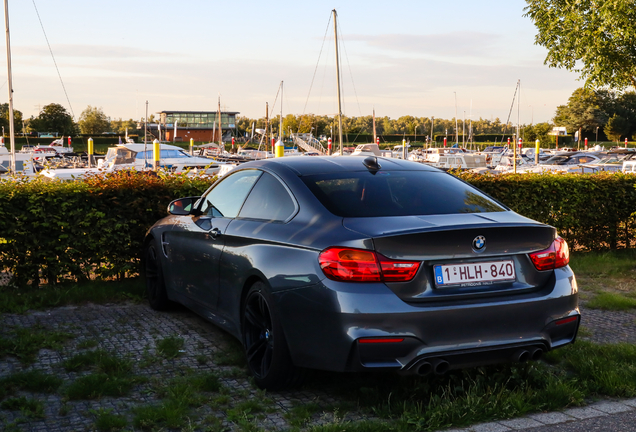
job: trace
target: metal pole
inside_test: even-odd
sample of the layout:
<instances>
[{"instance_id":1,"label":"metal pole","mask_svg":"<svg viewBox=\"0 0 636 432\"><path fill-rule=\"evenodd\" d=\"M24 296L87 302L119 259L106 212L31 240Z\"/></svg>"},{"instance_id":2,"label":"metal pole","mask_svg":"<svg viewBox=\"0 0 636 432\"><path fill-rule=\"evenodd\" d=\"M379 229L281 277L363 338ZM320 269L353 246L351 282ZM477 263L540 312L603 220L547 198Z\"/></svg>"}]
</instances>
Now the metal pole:
<instances>
[{"instance_id":1,"label":"metal pole","mask_svg":"<svg viewBox=\"0 0 636 432\"><path fill-rule=\"evenodd\" d=\"M147 167L147 138L148 118L148 101L146 101L145 119L144 121L145 125L144 132L144 171Z\"/></svg>"},{"instance_id":2,"label":"metal pole","mask_svg":"<svg viewBox=\"0 0 636 432\"><path fill-rule=\"evenodd\" d=\"M454 92L455 96L455 132L456 144L458 144L458 139L457 114L457 103L456 92Z\"/></svg>"},{"instance_id":3,"label":"metal pole","mask_svg":"<svg viewBox=\"0 0 636 432\"><path fill-rule=\"evenodd\" d=\"M343 146L342 123L341 95L340 84L340 80L339 57L338 49L337 28L337 22L336 24L337 14L335 9L331 12L333 12L334 24L335 46L336 63L337 75L337 85L338 107L338 113L339 135L339 144L340 154L343 155Z\"/></svg>"},{"instance_id":4,"label":"metal pole","mask_svg":"<svg viewBox=\"0 0 636 432\"><path fill-rule=\"evenodd\" d=\"M431 145L433 140L434 138L434 134L433 136L434 130L434 117L435 116L431 117Z\"/></svg>"},{"instance_id":5,"label":"metal pole","mask_svg":"<svg viewBox=\"0 0 636 432\"><path fill-rule=\"evenodd\" d=\"M14 175L16 171L15 140L14 129L13 95L12 76L10 41L9 22L8 9L8 0L4 0L5 12L6 43L7 51L7 60L8 76L7 80L8 84L8 90L9 100L8 98L9 108L10 147L11 155L11 171Z\"/></svg>"}]
</instances>

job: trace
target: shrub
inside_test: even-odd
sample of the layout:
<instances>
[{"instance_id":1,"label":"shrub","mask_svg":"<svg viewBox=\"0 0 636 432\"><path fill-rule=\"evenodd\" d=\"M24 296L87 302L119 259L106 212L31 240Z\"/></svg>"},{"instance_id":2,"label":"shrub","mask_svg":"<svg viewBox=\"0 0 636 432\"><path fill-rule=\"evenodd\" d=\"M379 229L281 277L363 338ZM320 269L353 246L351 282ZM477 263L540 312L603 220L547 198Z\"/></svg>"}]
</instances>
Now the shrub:
<instances>
[{"instance_id":1,"label":"shrub","mask_svg":"<svg viewBox=\"0 0 636 432\"><path fill-rule=\"evenodd\" d=\"M0 270L9 270L13 275L12 283L16 286L38 285L42 278L52 285L64 280L108 279L138 274L143 239L146 231L155 221L166 215L166 207L173 198L200 195L215 179L207 177L189 177L185 175L160 175L150 172L121 171L72 182L53 182L40 178L17 181L0 180ZM628 247L633 243L635 234L633 213L636 209L636 176L619 173L579 174L511 174L496 176L459 173L459 177L483 190L522 215L554 226L573 248L592 250Z\"/></svg>"}]
</instances>

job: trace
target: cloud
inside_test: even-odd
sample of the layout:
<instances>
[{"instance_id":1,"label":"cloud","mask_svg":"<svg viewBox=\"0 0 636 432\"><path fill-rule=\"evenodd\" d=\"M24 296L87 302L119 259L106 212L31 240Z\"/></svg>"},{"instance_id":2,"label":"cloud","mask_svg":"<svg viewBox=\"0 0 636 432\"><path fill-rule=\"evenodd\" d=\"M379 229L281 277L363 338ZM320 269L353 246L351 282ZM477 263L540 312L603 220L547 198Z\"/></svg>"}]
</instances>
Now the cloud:
<instances>
[{"instance_id":1,"label":"cloud","mask_svg":"<svg viewBox=\"0 0 636 432\"><path fill-rule=\"evenodd\" d=\"M354 35L346 37L347 41L363 42L371 47L389 51L423 55L442 55L448 57L472 57L491 56L497 52L497 47L503 40L501 35L478 32L459 31L443 34L429 35L395 34L371 35Z\"/></svg>"}]
</instances>

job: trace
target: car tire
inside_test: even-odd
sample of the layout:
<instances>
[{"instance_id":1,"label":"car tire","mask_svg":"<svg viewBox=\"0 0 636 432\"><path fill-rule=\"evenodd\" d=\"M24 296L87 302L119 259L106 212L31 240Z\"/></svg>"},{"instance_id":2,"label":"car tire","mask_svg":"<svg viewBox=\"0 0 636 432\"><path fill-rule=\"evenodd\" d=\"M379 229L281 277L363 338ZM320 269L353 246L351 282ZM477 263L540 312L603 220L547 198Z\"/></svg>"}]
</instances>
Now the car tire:
<instances>
[{"instance_id":1,"label":"car tire","mask_svg":"<svg viewBox=\"0 0 636 432\"><path fill-rule=\"evenodd\" d=\"M248 368L258 387L268 390L281 390L296 387L302 384L306 374L306 370L295 366L291 359L284 333L271 296L262 282L256 282L249 290L242 308L242 336L247 359Z\"/></svg>"},{"instance_id":2,"label":"car tire","mask_svg":"<svg viewBox=\"0 0 636 432\"><path fill-rule=\"evenodd\" d=\"M156 245L152 241L145 247L144 260L144 271L146 288L150 306L155 310L169 310L174 304L168 298L160 258L157 253Z\"/></svg>"}]
</instances>

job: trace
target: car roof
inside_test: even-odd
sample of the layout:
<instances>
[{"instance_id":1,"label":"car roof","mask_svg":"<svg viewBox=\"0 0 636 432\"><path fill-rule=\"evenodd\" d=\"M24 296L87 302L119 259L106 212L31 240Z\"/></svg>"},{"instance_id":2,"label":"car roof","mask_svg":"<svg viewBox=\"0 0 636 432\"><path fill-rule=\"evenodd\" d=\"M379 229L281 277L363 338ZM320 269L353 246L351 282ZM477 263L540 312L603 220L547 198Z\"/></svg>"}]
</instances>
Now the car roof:
<instances>
[{"instance_id":1,"label":"car roof","mask_svg":"<svg viewBox=\"0 0 636 432\"><path fill-rule=\"evenodd\" d=\"M335 173L341 172L362 171L368 170L362 162L367 158L360 156L341 156L337 157L323 156L314 157L294 156L288 156L284 157L268 159L245 163L241 167L255 166L272 169L276 172L279 168L286 167L295 172L298 176ZM440 170L420 163L389 158L370 156L368 157L377 159L381 171L402 171L406 170L413 171L417 170L421 171L440 172Z\"/></svg>"}]
</instances>

